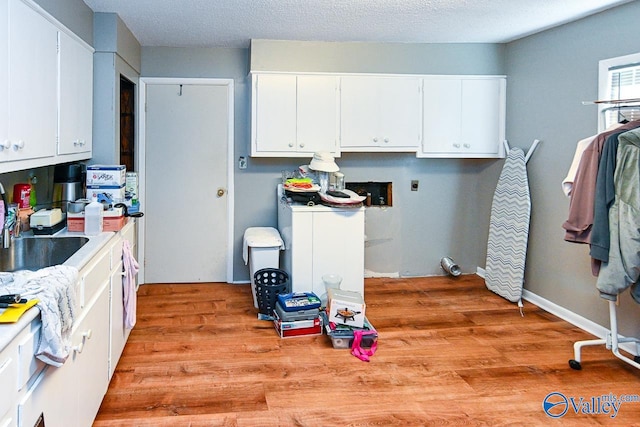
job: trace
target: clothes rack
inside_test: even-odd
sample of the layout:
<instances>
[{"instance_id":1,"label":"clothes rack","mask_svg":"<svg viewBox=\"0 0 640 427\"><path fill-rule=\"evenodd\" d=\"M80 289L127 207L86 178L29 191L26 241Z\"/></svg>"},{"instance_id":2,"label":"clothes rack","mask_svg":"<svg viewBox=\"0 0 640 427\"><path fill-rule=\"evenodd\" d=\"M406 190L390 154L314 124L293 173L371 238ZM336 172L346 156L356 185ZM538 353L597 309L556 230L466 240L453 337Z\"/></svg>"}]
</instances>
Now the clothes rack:
<instances>
[{"instance_id":1,"label":"clothes rack","mask_svg":"<svg viewBox=\"0 0 640 427\"><path fill-rule=\"evenodd\" d=\"M619 359L639 369L640 369L640 339L633 337L629 337L623 336L618 333L617 310L617 300L607 298L608 302L610 329L606 332L606 337L602 339L586 340L578 341L574 343L574 358L569 360L569 366L573 369L578 370L582 370L581 359L581 352L583 347L590 346L603 345L615 355ZM630 99L599 101L594 101L589 103L583 102L583 104L607 104L618 105L622 103L636 102L640 102L640 98ZM620 352L620 343L635 343L635 352L636 356L628 357ZM633 130L629 129L624 132L633 132ZM617 188L616 189L616 197L618 197Z\"/></svg>"},{"instance_id":2,"label":"clothes rack","mask_svg":"<svg viewBox=\"0 0 640 427\"><path fill-rule=\"evenodd\" d=\"M640 356L636 356L632 359L622 354L619 348L619 343L636 343L636 353L640 354L640 340L632 337L619 336L617 329L617 318L616 301L609 301L610 329L605 339L588 340L578 341L574 343L574 359L569 360L570 367L576 370L581 370L581 353L582 347L588 346L605 345L608 350L611 350L616 357L633 366L640 369Z\"/></svg>"}]
</instances>

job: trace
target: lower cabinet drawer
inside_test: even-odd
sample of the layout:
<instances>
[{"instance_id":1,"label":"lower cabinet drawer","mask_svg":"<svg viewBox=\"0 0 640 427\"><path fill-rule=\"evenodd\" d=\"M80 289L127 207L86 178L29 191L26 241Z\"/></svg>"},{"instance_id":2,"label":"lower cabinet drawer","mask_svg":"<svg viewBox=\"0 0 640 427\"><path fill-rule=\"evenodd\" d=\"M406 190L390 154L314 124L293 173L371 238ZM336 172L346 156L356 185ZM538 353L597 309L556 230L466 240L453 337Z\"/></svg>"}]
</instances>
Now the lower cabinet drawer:
<instances>
[{"instance_id":1,"label":"lower cabinet drawer","mask_svg":"<svg viewBox=\"0 0 640 427\"><path fill-rule=\"evenodd\" d=\"M3 388L2 398L0 398L0 427L4 425L13 425L6 420L15 419L15 400L17 396L17 379L16 360L9 356L0 360L0 384Z\"/></svg>"},{"instance_id":2,"label":"lower cabinet drawer","mask_svg":"<svg viewBox=\"0 0 640 427\"><path fill-rule=\"evenodd\" d=\"M35 355L40 338L41 330L41 325L37 324L18 344L18 363L17 370L18 390L25 388L35 375L40 372L45 368L46 364L35 357Z\"/></svg>"}]
</instances>

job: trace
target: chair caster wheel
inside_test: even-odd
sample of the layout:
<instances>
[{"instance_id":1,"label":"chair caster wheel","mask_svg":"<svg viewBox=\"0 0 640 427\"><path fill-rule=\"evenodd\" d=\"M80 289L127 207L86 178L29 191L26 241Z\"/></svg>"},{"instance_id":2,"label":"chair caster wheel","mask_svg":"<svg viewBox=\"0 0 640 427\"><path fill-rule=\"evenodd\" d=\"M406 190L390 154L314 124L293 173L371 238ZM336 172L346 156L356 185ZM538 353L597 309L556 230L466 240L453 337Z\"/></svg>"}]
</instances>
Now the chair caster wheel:
<instances>
[{"instance_id":1,"label":"chair caster wheel","mask_svg":"<svg viewBox=\"0 0 640 427\"><path fill-rule=\"evenodd\" d=\"M577 370L581 370L581 363L573 359L569 360L569 365L572 369Z\"/></svg>"}]
</instances>

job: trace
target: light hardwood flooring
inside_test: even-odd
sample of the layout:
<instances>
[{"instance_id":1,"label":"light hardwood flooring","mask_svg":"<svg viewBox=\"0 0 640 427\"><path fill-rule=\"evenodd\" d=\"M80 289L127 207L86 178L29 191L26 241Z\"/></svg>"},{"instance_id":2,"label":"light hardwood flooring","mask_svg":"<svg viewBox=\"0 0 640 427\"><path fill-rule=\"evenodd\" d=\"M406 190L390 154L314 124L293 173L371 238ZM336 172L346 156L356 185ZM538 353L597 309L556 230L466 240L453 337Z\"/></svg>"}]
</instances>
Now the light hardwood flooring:
<instances>
[{"instance_id":1,"label":"light hardwood flooring","mask_svg":"<svg viewBox=\"0 0 640 427\"><path fill-rule=\"evenodd\" d=\"M525 317L521 317L517 306L487 290L481 277L470 275L456 278L444 277L408 279L367 279L365 285L366 315L379 332L378 350L368 363L351 356L349 350L333 349L327 335L280 339L270 322L257 320L249 285L203 284L141 285L139 292L137 325L132 332L94 425L101 426L380 426L467 425L471 426L602 425L640 426L640 402L624 402L615 419L606 414L587 415L570 409L565 416L555 420L543 412L543 399L554 391L584 403L603 395L640 394L640 371L617 359L602 346L583 349L581 372L570 369L567 362L573 355L573 342L594 337L525 301Z\"/></svg>"}]
</instances>

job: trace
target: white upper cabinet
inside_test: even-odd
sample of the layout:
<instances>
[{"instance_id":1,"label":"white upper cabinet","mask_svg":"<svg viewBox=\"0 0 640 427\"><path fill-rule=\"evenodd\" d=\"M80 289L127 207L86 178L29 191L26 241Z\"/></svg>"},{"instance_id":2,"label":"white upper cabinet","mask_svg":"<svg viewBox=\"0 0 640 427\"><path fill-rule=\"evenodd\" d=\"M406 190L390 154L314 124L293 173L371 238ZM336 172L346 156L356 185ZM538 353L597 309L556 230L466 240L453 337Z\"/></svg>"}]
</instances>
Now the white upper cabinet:
<instances>
[{"instance_id":1,"label":"white upper cabinet","mask_svg":"<svg viewBox=\"0 0 640 427\"><path fill-rule=\"evenodd\" d=\"M341 77L341 151L418 151L422 137L422 129L421 80L416 77L382 76L364 76L355 75Z\"/></svg>"},{"instance_id":2,"label":"white upper cabinet","mask_svg":"<svg viewBox=\"0 0 640 427\"><path fill-rule=\"evenodd\" d=\"M338 122L339 118L338 77L327 75L252 74L252 146L251 155L258 157L311 157L315 151L327 151L338 155Z\"/></svg>"},{"instance_id":3,"label":"white upper cabinet","mask_svg":"<svg viewBox=\"0 0 640 427\"><path fill-rule=\"evenodd\" d=\"M57 30L54 25L20 0L8 0L8 79L2 82L8 84L8 99L7 134L2 143L0 158L2 162L55 156L57 129Z\"/></svg>"},{"instance_id":4,"label":"white upper cabinet","mask_svg":"<svg viewBox=\"0 0 640 427\"><path fill-rule=\"evenodd\" d=\"M91 158L92 153L93 77L93 49L78 38L34 2L27 0L0 0L0 173L8 172Z\"/></svg>"},{"instance_id":5,"label":"white upper cabinet","mask_svg":"<svg viewBox=\"0 0 640 427\"><path fill-rule=\"evenodd\" d=\"M68 154L86 152L90 152L92 147L92 120L93 98L93 54L91 50L64 32L60 32L60 72L59 81L60 87L58 147L57 154Z\"/></svg>"},{"instance_id":6,"label":"white upper cabinet","mask_svg":"<svg viewBox=\"0 0 640 427\"><path fill-rule=\"evenodd\" d=\"M424 128L422 148L418 153L418 157L504 157L503 145L505 131L506 78L498 76L475 77L467 76L440 76L436 77L425 77L423 82Z\"/></svg>"}]
</instances>

